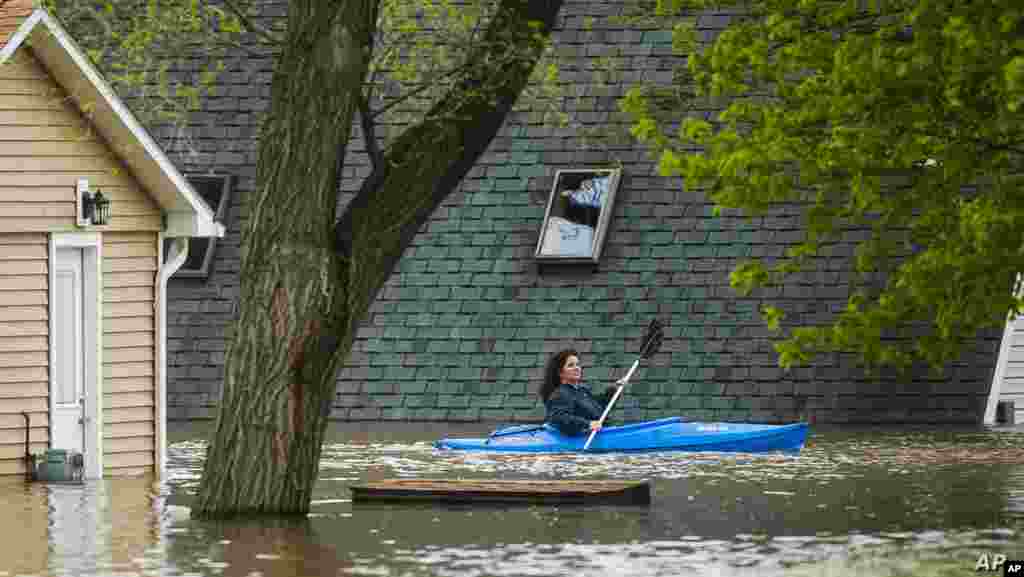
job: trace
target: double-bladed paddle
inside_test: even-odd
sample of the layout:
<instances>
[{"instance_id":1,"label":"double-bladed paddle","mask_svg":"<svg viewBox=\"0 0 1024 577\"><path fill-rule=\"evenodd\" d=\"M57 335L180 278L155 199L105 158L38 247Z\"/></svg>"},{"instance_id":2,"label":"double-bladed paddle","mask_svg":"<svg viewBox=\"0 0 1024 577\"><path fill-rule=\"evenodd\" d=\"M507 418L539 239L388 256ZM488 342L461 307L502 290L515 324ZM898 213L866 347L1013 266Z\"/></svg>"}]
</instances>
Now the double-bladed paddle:
<instances>
[{"instance_id":1,"label":"double-bladed paddle","mask_svg":"<svg viewBox=\"0 0 1024 577\"><path fill-rule=\"evenodd\" d=\"M625 376L618 381L619 385L612 398L604 410L599 422L599 427L591 432L583 448L585 452L590 445L624 388L637 368L641 359L648 359L659 350L663 340L663 324L655 317L648 326L643 338L639 357L634 362L632 366Z\"/></svg>"}]
</instances>

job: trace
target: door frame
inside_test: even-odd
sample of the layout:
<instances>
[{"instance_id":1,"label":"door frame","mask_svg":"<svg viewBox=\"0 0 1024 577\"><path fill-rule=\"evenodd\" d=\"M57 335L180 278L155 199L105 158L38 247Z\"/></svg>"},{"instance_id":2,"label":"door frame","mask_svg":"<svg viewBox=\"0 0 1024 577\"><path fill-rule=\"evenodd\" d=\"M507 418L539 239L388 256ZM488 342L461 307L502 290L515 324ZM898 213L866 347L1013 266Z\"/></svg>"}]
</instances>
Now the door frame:
<instances>
[{"instance_id":1,"label":"door frame","mask_svg":"<svg viewBox=\"0 0 1024 577\"><path fill-rule=\"evenodd\" d=\"M55 299L53 294L56 270L56 252L58 248L82 248L83 346L84 365L83 384L86 423L83 441L85 456L85 477L98 480L103 476L102 409L103 390L102 385L102 292L102 237L100 232L75 232L71 233L51 233L49 241L48 291L49 327L49 387L51 400L54 387L53 379L56 374L55 329ZM52 438L53 420L50 416L50 433Z\"/></svg>"}]
</instances>

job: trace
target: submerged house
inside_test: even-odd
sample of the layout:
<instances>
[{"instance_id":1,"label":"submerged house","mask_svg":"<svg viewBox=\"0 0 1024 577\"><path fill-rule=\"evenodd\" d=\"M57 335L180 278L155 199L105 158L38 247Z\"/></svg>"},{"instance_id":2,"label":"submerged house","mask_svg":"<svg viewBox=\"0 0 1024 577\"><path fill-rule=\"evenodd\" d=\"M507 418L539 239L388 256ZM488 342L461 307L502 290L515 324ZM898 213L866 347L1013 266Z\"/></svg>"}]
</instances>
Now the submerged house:
<instances>
[{"instance_id":1,"label":"submerged house","mask_svg":"<svg viewBox=\"0 0 1024 577\"><path fill-rule=\"evenodd\" d=\"M83 452L86 478L159 471L164 457L166 280L186 260L189 237L216 237L224 232L211 211L88 60L83 51L51 15L28 0L0 4L0 474L24 473L26 443L33 454L49 448Z\"/></svg>"},{"instance_id":2,"label":"submerged house","mask_svg":"<svg viewBox=\"0 0 1024 577\"><path fill-rule=\"evenodd\" d=\"M535 392L549 354L566 345L581 351L585 380L599 386L610 383L632 363L644 325L655 315L667 324L663 350L641 368L624 397L621 419L682 415L693 418L774 422L798 419L840 422L979 422L989 409L1000 344L999 331L988 331L937 379L921 371L908 379L866 376L847 355L828 355L787 373L780 369L759 309L764 302L780 303L798 323L825 323L847 304L855 237L828 246L816 269L793 277L784 288L740 299L729 285L729 272L743 257L776 257L801 237L800 213L783 207L755 220L735 215L713 216L711 201L678 180L660 177L650 153L628 140L583 141L586 130L628 125L617 113L616 101L633 82L672 82L671 31L629 28L614 19L628 3L609 0L567 0L552 39L561 60L565 110L572 120L568 129L543 125L536 110L515 111L477 164L416 237L364 320L350 358L341 370L332 418L347 420L535 420L544 414ZM217 92L184 130L188 145L173 132L159 133L184 171L212 180L207 201L224 212L226 237L193 253L188 275L176 273L168 285L168 406L170 418L201 419L215 417L230 323L239 285L240 231L247 216L247 199L254 188L259 114L269 102L273 55L257 47L228 59ZM346 160L341 205L371 171L357 127ZM700 37L709 38L727 25L729 15L709 12L698 19ZM257 1L265 19L282 17L287 1ZM617 61L617 75L606 75L596 57Z\"/></svg>"}]
</instances>

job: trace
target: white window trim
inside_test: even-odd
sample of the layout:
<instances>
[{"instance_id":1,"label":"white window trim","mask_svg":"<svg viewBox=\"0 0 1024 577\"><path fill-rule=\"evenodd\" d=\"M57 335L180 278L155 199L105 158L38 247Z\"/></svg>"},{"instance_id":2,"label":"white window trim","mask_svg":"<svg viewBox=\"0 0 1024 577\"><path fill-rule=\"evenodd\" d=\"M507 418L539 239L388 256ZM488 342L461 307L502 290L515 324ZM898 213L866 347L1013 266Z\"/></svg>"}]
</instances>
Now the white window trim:
<instances>
[{"instance_id":1,"label":"white window trim","mask_svg":"<svg viewBox=\"0 0 1024 577\"><path fill-rule=\"evenodd\" d=\"M54 349L56 324L55 298L52 293L56 284L56 253L58 248L83 248L83 308L84 312L83 347L85 362L83 389L85 396L86 431L83 441L85 456L85 478L100 480L103 476L103 380L102 351L103 347L102 330L102 235L98 232L77 232L73 233L52 233L49 240L48 291L50 377L49 386L51 394L54 386L53 379L57 372L55 364L56 356ZM53 422L50 418L50 433L51 439Z\"/></svg>"},{"instance_id":2,"label":"white window trim","mask_svg":"<svg viewBox=\"0 0 1024 577\"><path fill-rule=\"evenodd\" d=\"M542 221L534 254L534 258L539 262L565 263L588 263L597 264L600 260L608 231L622 172L621 168L584 168L580 169L561 169L557 171L548 198L544 217ZM562 175L577 174L607 174L611 176L611 180L607 196L603 201L593 239L591 256L562 256L555 254L545 254L541 252L559 185Z\"/></svg>"}]
</instances>

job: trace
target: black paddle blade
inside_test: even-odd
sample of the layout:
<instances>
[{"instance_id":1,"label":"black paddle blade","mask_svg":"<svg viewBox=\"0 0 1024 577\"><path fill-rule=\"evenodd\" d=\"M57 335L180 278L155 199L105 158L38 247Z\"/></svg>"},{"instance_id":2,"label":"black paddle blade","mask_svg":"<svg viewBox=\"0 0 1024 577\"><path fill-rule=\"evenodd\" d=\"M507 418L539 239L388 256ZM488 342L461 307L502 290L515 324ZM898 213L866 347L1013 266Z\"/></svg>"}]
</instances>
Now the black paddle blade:
<instances>
[{"instance_id":1,"label":"black paddle blade","mask_svg":"<svg viewBox=\"0 0 1024 577\"><path fill-rule=\"evenodd\" d=\"M657 318L653 318L645 333L640 353L642 358L647 359L656 353L660 348L664 337L662 324Z\"/></svg>"}]
</instances>

